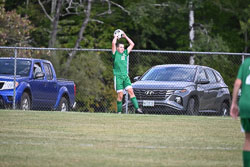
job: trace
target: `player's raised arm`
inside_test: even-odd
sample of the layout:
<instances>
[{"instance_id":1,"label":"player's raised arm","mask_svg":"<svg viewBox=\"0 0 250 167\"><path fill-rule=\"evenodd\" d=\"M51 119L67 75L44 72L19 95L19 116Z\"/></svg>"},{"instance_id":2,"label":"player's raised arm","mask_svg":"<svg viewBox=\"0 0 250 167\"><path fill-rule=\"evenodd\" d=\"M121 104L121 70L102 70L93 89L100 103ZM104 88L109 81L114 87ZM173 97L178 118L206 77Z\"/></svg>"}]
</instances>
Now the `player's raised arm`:
<instances>
[{"instance_id":1,"label":"player's raised arm","mask_svg":"<svg viewBox=\"0 0 250 167\"><path fill-rule=\"evenodd\" d=\"M116 50L116 46L117 40L118 37L114 35L114 37L112 41L112 54L115 54Z\"/></svg>"},{"instance_id":2,"label":"player's raised arm","mask_svg":"<svg viewBox=\"0 0 250 167\"><path fill-rule=\"evenodd\" d=\"M128 41L129 45L127 49L128 53L129 54L133 48L135 44L134 43L125 33L123 33L123 37Z\"/></svg>"}]
</instances>

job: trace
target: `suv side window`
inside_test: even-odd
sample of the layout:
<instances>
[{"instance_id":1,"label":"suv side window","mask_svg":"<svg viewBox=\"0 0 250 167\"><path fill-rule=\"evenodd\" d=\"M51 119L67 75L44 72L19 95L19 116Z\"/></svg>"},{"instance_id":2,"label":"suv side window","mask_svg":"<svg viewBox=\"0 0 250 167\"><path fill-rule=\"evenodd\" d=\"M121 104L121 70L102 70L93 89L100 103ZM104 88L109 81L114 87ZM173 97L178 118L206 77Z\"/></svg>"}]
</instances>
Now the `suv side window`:
<instances>
[{"instance_id":1,"label":"suv side window","mask_svg":"<svg viewBox=\"0 0 250 167\"><path fill-rule=\"evenodd\" d=\"M198 76L198 80L205 79L207 79L204 69L201 69L199 72Z\"/></svg>"},{"instance_id":2,"label":"suv side window","mask_svg":"<svg viewBox=\"0 0 250 167\"><path fill-rule=\"evenodd\" d=\"M53 75L51 67L49 63L43 63L44 65L44 69L48 80L52 80L53 79Z\"/></svg>"},{"instance_id":3,"label":"suv side window","mask_svg":"<svg viewBox=\"0 0 250 167\"><path fill-rule=\"evenodd\" d=\"M217 71L214 71L216 77L218 82L219 82L224 79L222 77Z\"/></svg>"},{"instance_id":4,"label":"suv side window","mask_svg":"<svg viewBox=\"0 0 250 167\"><path fill-rule=\"evenodd\" d=\"M207 69L206 68L206 72L208 76L208 78L211 84L212 83L216 83L217 81L213 72L211 71L213 70Z\"/></svg>"}]
</instances>

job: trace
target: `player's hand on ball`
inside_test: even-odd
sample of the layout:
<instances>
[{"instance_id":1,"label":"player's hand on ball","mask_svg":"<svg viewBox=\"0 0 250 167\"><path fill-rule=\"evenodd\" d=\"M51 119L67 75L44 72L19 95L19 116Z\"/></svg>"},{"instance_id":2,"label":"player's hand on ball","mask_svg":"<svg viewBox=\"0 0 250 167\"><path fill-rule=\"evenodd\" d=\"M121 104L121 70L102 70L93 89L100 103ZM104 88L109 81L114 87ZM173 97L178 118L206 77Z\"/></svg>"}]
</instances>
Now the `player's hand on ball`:
<instances>
[{"instance_id":1,"label":"player's hand on ball","mask_svg":"<svg viewBox=\"0 0 250 167\"><path fill-rule=\"evenodd\" d=\"M122 37L125 38L126 38L126 36L125 32L123 32Z\"/></svg>"},{"instance_id":2,"label":"player's hand on ball","mask_svg":"<svg viewBox=\"0 0 250 167\"><path fill-rule=\"evenodd\" d=\"M114 31L114 36L118 38L116 39L120 39L124 33L122 30L118 29Z\"/></svg>"}]
</instances>

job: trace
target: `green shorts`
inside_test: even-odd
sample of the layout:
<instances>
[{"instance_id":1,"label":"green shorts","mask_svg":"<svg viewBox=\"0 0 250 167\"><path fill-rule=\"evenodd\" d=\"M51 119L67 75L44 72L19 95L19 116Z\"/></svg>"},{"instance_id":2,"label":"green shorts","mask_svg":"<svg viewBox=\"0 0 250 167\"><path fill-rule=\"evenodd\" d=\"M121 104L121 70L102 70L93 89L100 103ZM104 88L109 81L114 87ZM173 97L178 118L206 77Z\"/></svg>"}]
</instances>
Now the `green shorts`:
<instances>
[{"instance_id":1,"label":"green shorts","mask_svg":"<svg viewBox=\"0 0 250 167\"><path fill-rule=\"evenodd\" d=\"M246 133L250 133L250 118L241 118L241 123L242 131Z\"/></svg>"},{"instance_id":2,"label":"green shorts","mask_svg":"<svg viewBox=\"0 0 250 167\"><path fill-rule=\"evenodd\" d=\"M125 89L127 90L128 88L132 88L130 79L128 75L116 75L118 76L114 76L114 87L117 92L121 92Z\"/></svg>"}]
</instances>

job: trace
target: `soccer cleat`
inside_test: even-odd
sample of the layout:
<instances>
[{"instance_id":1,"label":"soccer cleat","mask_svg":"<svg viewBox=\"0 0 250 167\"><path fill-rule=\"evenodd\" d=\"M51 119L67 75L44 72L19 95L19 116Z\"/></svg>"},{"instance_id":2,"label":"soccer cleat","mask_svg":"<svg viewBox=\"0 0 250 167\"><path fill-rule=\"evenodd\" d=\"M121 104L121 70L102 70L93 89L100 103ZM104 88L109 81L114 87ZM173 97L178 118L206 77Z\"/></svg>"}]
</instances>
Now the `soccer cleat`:
<instances>
[{"instance_id":1,"label":"soccer cleat","mask_svg":"<svg viewBox=\"0 0 250 167\"><path fill-rule=\"evenodd\" d=\"M143 114L143 112L139 107L137 110L136 108L136 113Z\"/></svg>"}]
</instances>

